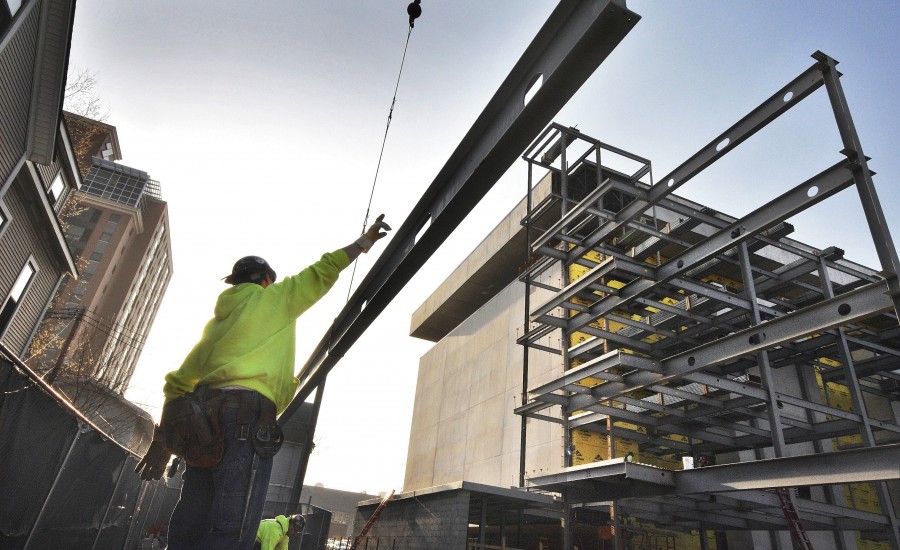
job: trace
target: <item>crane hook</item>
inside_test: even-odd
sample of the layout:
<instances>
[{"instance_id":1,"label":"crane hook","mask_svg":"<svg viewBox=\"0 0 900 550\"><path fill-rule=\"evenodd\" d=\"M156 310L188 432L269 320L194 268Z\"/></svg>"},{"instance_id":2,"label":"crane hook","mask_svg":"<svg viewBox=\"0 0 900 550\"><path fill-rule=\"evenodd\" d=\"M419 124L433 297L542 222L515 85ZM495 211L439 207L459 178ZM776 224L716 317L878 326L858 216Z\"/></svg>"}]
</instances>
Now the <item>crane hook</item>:
<instances>
[{"instance_id":1,"label":"crane hook","mask_svg":"<svg viewBox=\"0 0 900 550\"><path fill-rule=\"evenodd\" d=\"M409 16L409 24L410 28L414 28L414 20L420 16L422 12L422 9L420 5L421 0L415 0L407 6L407 12Z\"/></svg>"}]
</instances>

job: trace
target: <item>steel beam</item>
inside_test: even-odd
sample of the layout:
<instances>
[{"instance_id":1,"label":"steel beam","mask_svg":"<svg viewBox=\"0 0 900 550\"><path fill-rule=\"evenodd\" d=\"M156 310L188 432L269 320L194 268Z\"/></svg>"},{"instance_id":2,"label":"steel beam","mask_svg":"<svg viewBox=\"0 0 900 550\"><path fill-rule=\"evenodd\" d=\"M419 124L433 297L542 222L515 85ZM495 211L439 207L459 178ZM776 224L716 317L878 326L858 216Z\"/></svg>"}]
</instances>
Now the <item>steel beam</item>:
<instances>
[{"instance_id":1,"label":"steel beam","mask_svg":"<svg viewBox=\"0 0 900 550\"><path fill-rule=\"evenodd\" d=\"M840 325L892 310L893 302L887 294L887 284L883 281L870 284L832 299L827 300L778 318L724 337L662 361L663 374L648 372L639 372L627 374L623 383L605 384L597 387L590 402L616 397L647 386L681 378L687 375L734 360L762 349L777 347L816 333L825 331ZM583 396L575 396L571 405L576 408L585 403L577 402Z\"/></svg>"},{"instance_id":2,"label":"steel beam","mask_svg":"<svg viewBox=\"0 0 900 550\"><path fill-rule=\"evenodd\" d=\"M687 251L656 268L655 279L639 279L623 287L617 296L608 296L590 308L589 312L578 314L571 318L570 325L574 328L584 325L612 310L623 306L657 286L673 279L720 253L741 243L770 227L852 185L853 174L843 161L835 165L809 180L800 184L774 200L728 226Z\"/></svg>"},{"instance_id":3,"label":"steel beam","mask_svg":"<svg viewBox=\"0 0 900 550\"><path fill-rule=\"evenodd\" d=\"M817 65L813 65L755 109L720 135L666 176L661 179L650 188L647 202L636 201L626 207L616 215L616 223L605 223L580 246L570 251L570 257L580 257L598 243L602 241L632 218L659 202L728 152L784 113L824 84L821 70Z\"/></svg>"},{"instance_id":4,"label":"steel beam","mask_svg":"<svg viewBox=\"0 0 900 550\"><path fill-rule=\"evenodd\" d=\"M561 472L529 478L529 486L555 492L565 488L576 491L585 502L597 502L615 499L661 497L668 495L716 494L721 493L733 494L738 498L746 491L778 488L881 481L900 479L900 443L869 448L762 460L683 470L669 470L643 464L626 462L620 458L567 468ZM810 506L811 512L824 513L827 505L819 503Z\"/></svg>"},{"instance_id":5,"label":"steel beam","mask_svg":"<svg viewBox=\"0 0 900 550\"><path fill-rule=\"evenodd\" d=\"M868 448L779 458L676 471L673 475L678 494L709 493L728 491L868 482L900 479L900 443Z\"/></svg>"},{"instance_id":6,"label":"steel beam","mask_svg":"<svg viewBox=\"0 0 900 550\"><path fill-rule=\"evenodd\" d=\"M641 17L628 9L624 0L574 0L559 3L410 214L394 235L377 261L321 340L300 372L298 393L283 414L282 418L290 418L326 375L511 165L636 24ZM526 94L542 76L542 84L527 104L523 101Z\"/></svg>"}]
</instances>

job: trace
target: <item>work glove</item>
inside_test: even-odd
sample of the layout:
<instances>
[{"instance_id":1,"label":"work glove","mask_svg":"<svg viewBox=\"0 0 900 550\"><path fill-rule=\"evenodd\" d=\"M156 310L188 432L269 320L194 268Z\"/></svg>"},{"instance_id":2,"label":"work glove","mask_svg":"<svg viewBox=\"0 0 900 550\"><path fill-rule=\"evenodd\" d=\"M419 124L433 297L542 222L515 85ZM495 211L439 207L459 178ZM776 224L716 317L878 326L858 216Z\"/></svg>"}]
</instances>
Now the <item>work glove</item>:
<instances>
[{"instance_id":1,"label":"work glove","mask_svg":"<svg viewBox=\"0 0 900 550\"><path fill-rule=\"evenodd\" d=\"M172 462L166 475L167 478L171 478L177 474L180 464L184 460L180 457L176 456Z\"/></svg>"},{"instance_id":2,"label":"work glove","mask_svg":"<svg viewBox=\"0 0 900 550\"><path fill-rule=\"evenodd\" d=\"M369 228L365 232L365 233L356 240L356 244L361 248L363 252L368 252L376 241L386 236L391 227L383 221L385 214L381 214Z\"/></svg>"},{"instance_id":3,"label":"work glove","mask_svg":"<svg viewBox=\"0 0 900 550\"><path fill-rule=\"evenodd\" d=\"M157 427L155 431L153 440L144 456L135 468L135 472L139 475L141 479L147 481L160 479L165 471L166 466L171 457L171 453L165 449L160 429Z\"/></svg>"}]
</instances>

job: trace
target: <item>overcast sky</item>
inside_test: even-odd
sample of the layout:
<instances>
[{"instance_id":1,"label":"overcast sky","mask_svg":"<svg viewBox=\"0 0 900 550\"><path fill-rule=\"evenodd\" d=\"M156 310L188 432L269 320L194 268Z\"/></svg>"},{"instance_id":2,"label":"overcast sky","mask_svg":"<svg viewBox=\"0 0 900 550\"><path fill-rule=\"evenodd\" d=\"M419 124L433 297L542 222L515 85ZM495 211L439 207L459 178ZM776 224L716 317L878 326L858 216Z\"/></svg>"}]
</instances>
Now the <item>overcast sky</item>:
<instances>
[{"instance_id":1,"label":"overcast sky","mask_svg":"<svg viewBox=\"0 0 900 550\"><path fill-rule=\"evenodd\" d=\"M126 396L145 405L158 419L164 373L176 368L197 340L234 260L249 253L266 257L281 276L299 271L322 254L351 242L361 230L407 34L406 0L268 1L81 0L77 5L70 63L98 74L98 94L111 110L107 122L117 127L125 165L146 171L159 182L169 206L175 273ZM653 161L653 176L661 178L812 64L811 54L818 49L838 60L845 92L894 237L900 235L898 64L900 12L895 1L718 1L631 0L627 6L643 18L554 120ZM423 13L412 34L371 210L399 227L555 6L550 0L422 0ZM410 315L524 195L526 183L524 163L519 160L330 374L306 483L372 493L402 488L419 357L432 345L409 337ZM824 88L679 191L680 195L740 217L840 160L841 144ZM796 219L793 237L819 247L841 246L849 259L878 268L855 190L849 189ZM330 294L299 320L298 370L347 299L349 269ZM382 248L377 247L358 264L357 284Z\"/></svg>"}]
</instances>

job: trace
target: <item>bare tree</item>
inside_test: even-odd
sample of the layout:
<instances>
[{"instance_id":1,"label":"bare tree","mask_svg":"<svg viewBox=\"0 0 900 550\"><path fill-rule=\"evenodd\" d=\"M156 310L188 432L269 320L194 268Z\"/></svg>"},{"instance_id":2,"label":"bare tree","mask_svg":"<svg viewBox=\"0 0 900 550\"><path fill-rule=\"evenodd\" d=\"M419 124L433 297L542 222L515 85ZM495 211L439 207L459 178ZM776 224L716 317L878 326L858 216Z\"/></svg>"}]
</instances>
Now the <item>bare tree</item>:
<instances>
[{"instance_id":1,"label":"bare tree","mask_svg":"<svg viewBox=\"0 0 900 550\"><path fill-rule=\"evenodd\" d=\"M104 104L96 93L96 89L99 82L96 72L73 65L69 66L64 96L64 110L101 122L105 122L109 115L109 107Z\"/></svg>"},{"instance_id":2,"label":"bare tree","mask_svg":"<svg viewBox=\"0 0 900 550\"><path fill-rule=\"evenodd\" d=\"M74 287L67 285L65 290L54 299L53 307L49 308L24 358L24 362L46 381L62 393L85 415L121 444L134 450L146 444L138 413L126 404L122 396L127 381L123 372L115 372L105 376L99 376L97 354L91 343L91 335L95 332L109 333L110 326L97 314L72 304L68 299ZM83 282L72 279L76 289Z\"/></svg>"}]
</instances>

